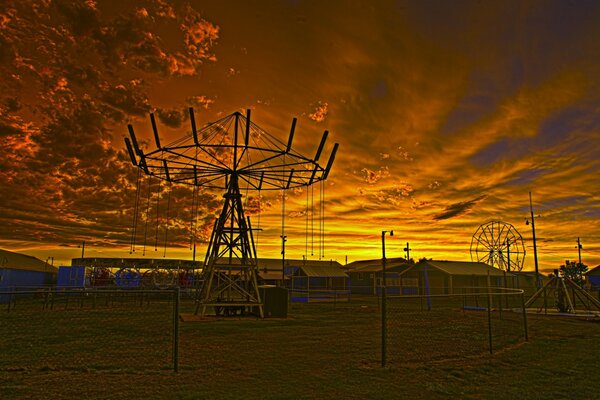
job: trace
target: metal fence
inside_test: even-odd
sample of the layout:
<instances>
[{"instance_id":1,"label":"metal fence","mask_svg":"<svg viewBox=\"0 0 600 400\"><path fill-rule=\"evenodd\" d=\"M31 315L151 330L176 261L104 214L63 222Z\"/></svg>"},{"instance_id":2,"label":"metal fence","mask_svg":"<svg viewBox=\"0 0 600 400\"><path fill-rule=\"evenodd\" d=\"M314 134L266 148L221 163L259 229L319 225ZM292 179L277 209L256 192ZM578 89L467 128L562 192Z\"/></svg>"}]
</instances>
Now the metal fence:
<instances>
[{"instance_id":1,"label":"metal fence","mask_svg":"<svg viewBox=\"0 0 600 400\"><path fill-rule=\"evenodd\" d=\"M34 290L15 289L0 293L0 369L33 370L75 370L88 369L97 370L144 369L149 370L178 369L179 303L179 289L157 290L110 290L71 288L67 289L45 288Z\"/></svg>"},{"instance_id":2,"label":"metal fence","mask_svg":"<svg viewBox=\"0 0 600 400\"><path fill-rule=\"evenodd\" d=\"M527 339L527 316L523 311L523 291L498 288L463 288L462 293L427 295L348 295L346 291L318 293L317 301L290 302L289 319L260 319L249 316L235 318L207 318L193 317L195 293L176 289L154 290L122 289L67 289L45 288L0 292L0 370L82 370L178 370L180 364L188 370L209 367L224 371L239 366L242 361L259 368L256 349L269 346L273 362L304 347L309 352L317 352L322 360L349 365L361 364L408 365L477 357L514 346ZM187 321L179 328L180 314Z\"/></svg>"},{"instance_id":3,"label":"metal fence","mask_svg":"<svg viewBox=\"0 0 600 400\"><path fill-rule=\"evenodd\" d=\"M393 296L383 296L381 315L381 355L382 367L390 363L399 365L452 360L469 357L476 357L514 345L523 340L528 340L527 319L524 306L524 296L521 290L497 288L465 288L462 294L449 294Z\"/></svg>"}]
</instances>

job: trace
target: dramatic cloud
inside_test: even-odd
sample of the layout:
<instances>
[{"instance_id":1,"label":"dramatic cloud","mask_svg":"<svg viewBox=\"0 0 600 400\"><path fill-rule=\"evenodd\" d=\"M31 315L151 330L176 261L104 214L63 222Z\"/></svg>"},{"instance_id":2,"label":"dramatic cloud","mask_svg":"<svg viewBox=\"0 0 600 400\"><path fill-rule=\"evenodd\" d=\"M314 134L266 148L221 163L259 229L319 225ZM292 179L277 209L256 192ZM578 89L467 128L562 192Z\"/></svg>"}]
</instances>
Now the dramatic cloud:
<instances>
[{"instance_id":1,"label":"dramatic cloud","mask_svg":"<svg viewBox=\"0 0 600 400\"><path fill-rule=\"evenodd\" d=\"M341 145L326 185L287 193L285 206L288 257L320 257L313 250L306 254L307 215L310 239L318 238L324 220L326 234L325 258L353 259L378 257L381 227L396 230L388 252L402 255L402 242L410 241L416 257L469 260L469 242L478 225L494 219L512 223L523 235L530 250L532 232L524 222L529 212L529 190L538 215L539 257L543 269L549 270L565 259L574 257L574 239L582 237L585 263L600 264L600 186L595 183L600 169L600 77L599 4L592 2L438 2L434 4L415 2L274 2L257 9L252 2L179 2L162 0L106 2L8 0L0 6L0 190L0 245L17 250L47 249L41 255L67 254L64 245L86 240L98 244L89 250L120 256L129 251L136 203L137 170L130 165L122 140L131 122L144 149L155 149L148 113L156 113L161 141L172 141L190 134L187 107L195 107L198 127L236 111L251 110L251 120L286 144L293 116L298 118L292 149L309 158L314 157L324 130L330 131L320 161L326 162L334 143ZM148 207L148 180L141 183L136 240L138 247L145 237L153 257L155 240L167 233L169 255L190 258L190 235L196 231L201 253L223 194L202 191L197 204L189 187L171 187L169 229L165 233L168 187L152 182ZM259 256L280 256L282 193L257 193L243 187L248 214L256 227ZM193 224L192 202L198 205L198 225ZM528 251L525 269L533 269L532 251ZM223 151L215 156L226 161L232 155Z\"/></svg>"},{"instance_id":2,"label":"dramatic cloud","mask_svg":"<svg viewBox=\"0 0 600 400\"><path fill-rule=\"evenodd\" d=\"M54 2L8 2L0 12L0 40L3 44L0 69L4 78L0 84L0 127L3 144L0 160L1 176L3 199L0 205L0 240L5 243L24 244L37 241L38 245L84 240L105 246L122 246L130 242L136 181L136 174L124 152L119 135L114 135L114 126L123 132L126 121L146 116L151 109L147 82L155 77L161 78L175 74L169 60L173 57L190 67L185 74L195 74L202 63L216 60L210 51L218 36L218 27L204 20L190 7L184 8L180 22L184 51L169 49L153 30L157 19L177 20L177 15L172 7L163 2L148 3L148 7L123 14L108 13L93 2L58 1ZM178 196L188 200L191 191L173 191L171 244L182 243L189 232L177 218L190 218L183 215L186 206ZM186 117L183 112L159 109L159 117L168 126L179 126ZM139 208L140 220L162 228L166 223ZM211 195L203 194L202 214L215 212ZM157 188L151 194L155 208L159 192Z\"/></svg>"},{"instance_id":3,"label":"dramatic cloud","mask_svg":"<svg viewBox=\"0 0 600 400\"><path fill-rule=\"evenodd\" d=\"M434 216L434 220L440 220L447 219L459 216L465 213L482 200L485 199L485 196L481 196L472 200L463 202L455 203L447 207L446 208L443 213L438 214Z\"/></svg>"}]
</instances>

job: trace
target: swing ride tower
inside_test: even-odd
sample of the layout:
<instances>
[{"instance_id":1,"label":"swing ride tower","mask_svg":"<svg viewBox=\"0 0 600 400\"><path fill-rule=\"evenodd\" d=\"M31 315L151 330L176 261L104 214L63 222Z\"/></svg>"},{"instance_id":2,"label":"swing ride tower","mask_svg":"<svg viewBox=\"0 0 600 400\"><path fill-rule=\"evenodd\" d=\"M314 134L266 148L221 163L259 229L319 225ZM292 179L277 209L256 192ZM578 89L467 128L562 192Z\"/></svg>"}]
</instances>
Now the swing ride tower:
<instances>
[{"instance_id":1,"label":"swing ride tower","mask_svg":"<svg viewBox=\"0 0 600 400\"><path fill-rule=\"evenodd\" d=\"M188 108L192 132L166 145L161 144L154 115L149 114L156 146L155 150L144 152L139 145L132 126L128 126L130 137L124 140L132 163L147 175L161 179L173 184L192 185L194 189L217 190L225 191L223 208L215 221L205 257L202 278L203 284L198 293L196 312L204 316L210 306L218 313L222 311L257 309L263 318L263 305L257 283L257 257L250 217L245 216L240 186L247 190L261 191L266 190L282 191L282 196L287 189L313 185L328 178L339 144L334 145L326 164L321 162L321 155L325 147L328 131L324 132L314 158L307 157L293 150L292 146L297 119L293 118L287 142L283 142L252 122L250 109L245 114L235 112L197 129L193 108Z\"/></svg>"}]
</instances>

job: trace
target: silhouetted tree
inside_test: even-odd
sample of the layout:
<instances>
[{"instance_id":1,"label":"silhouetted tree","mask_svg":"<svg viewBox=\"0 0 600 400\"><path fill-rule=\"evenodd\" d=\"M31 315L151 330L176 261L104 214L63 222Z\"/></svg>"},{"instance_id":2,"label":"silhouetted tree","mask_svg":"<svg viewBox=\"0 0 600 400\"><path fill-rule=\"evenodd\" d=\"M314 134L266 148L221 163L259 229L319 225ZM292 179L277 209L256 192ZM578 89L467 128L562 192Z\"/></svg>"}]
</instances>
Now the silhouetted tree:
<instances>
[{"instance_id":1,"label":"silhouetted tree","mask_svg":"<svg viewBox=\"0 0 600 400\"><path fill-rule=\"evenodd\" d=\"M582 263L566 260L564 265L560 265L560 270L563 272L564 276L572 280L580 286L584 285L583 284L583 274L588 271L588 266Z\"/></svg>"}]
</instances>

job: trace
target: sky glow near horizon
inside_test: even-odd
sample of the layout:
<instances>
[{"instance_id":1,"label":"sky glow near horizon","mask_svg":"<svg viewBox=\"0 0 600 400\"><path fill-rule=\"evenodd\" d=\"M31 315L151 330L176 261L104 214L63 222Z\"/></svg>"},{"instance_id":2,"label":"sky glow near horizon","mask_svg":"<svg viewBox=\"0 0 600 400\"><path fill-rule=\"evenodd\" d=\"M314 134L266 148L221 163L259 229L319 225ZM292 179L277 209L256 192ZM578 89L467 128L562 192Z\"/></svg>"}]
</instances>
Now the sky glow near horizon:
<instances>
[{"instance_id":1,"label":"sky glow near horizon","mask_svg":"<svg viewBox=\"0 0 600 400\"><path fill-rule=\"evenodd\" d=\"M293 116L298 118L293 148L312 158L325 129L330 133L323 157L328 157L335 141L341 145L326 185L325 258L343 261L381 257L380 231L394 229L395 235L387 241L387 257L402 257L405 244L410 241L412 258L470 260L469 244L479 225L495 219L511 223L524 236L527 252L524 270L533 270L532 231L524 222L529 216L529 191L533 192L540 268L548 271L577 256L576 239L582 238L584 262L590 266L600 265L600 40L600 4L592 1L568 2L475 2L243 1L213 2L123 1L119 2L85 1L4 2L0 9L0 136L3 142L0 164L0 247L66 263L81 254L76 245L86 240L86 257L141 257L146 203L141 204L136 253L129 254L137 172L130 163L122 141L130 122L146 150L155 149L148 112L155 112L163 143L191 133L186 108L193 105L199 126L235 111L252 110L252 121L285 142ZM173 189L167 257L190 259L190 188L178 187ZM262 257L281 257L281 199L277 193L263 193L257 254ZM306 250L306 191L288 190L286 201L287 257L301 259ZM203 259L207 238L222 201L220 193L204 192L200 195L197 259ZM158 241L155 235L155 196L148 217L146 257L163 257L165 187L161 191ZM257 226L257 193L248 192L248 213ZM317 236L313 252L309 236L308 259L318 259Z\"/></svg>"}]
</instances>

